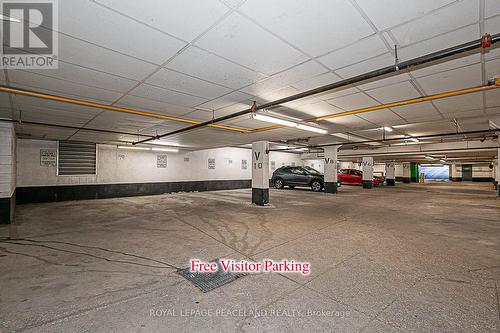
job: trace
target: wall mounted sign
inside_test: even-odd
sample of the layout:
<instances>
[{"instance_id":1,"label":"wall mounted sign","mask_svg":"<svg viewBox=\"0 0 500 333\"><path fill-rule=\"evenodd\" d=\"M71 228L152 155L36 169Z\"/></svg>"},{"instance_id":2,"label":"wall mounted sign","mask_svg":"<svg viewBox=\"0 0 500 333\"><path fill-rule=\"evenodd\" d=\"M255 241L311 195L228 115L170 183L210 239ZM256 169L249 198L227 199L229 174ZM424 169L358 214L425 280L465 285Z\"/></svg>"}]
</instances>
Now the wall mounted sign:
<instances>
[{"instance_id":1,"label":"wall mounted sign","mask_svg":"<svg viewBox=\"0 0 500 333\"><path fill-rule=\"evenodd\" d=\"M56 161L57 163L56 154L56 150L54 149L40 149L40 166L49 167L56 167Z\"/></svg>"},{"instance_id":2,"label":"wall mounted sign","mask_svg":"<svg viewBox=\"0 0 500 333\"><path fill-rule=\"evenodd\" d=\"M209 158L208 161L208 169L216 169L215 162L216 160L213 158Z\"/></svg>"},{"instance_id":3,"label":"wall mounted sign","mask_svg":"<svg viewBox=\"0 0 500 333\"><path fill-rule=\"evenodd\" d=\"M167 168L167 155L157 155L157 168Z\"/></svg>"},{"instance_id":4,"label":"wall mounted sign","mask_svg":"<svg viewBox=\"0 0 500 333\"><path fill-rule=\"evenodd\" d=\"M189 162L190 161L189 157L184 157L184 162Z\"/></svg>"},{"instance_id":5,"label":"wall mounted sign","mask_svg":"<svg viewBox=\"0 0 500 333\"><path fill-rule=\"evenodd\" d=\"M276 169L276 162L275 161L271 161L271 169L274 170Z\"/></svg>"},{"instance_id":6,"label":"wall mounted sign","mask_svg":"<svg viewBox=\"0 0 500 333\"><path fill-rule=\"evenodd\" d=\"M242 160L241 163L241 169L243 170L247 170L248 166L248 161L246 160Z\"/></svg>"}]
</instances>

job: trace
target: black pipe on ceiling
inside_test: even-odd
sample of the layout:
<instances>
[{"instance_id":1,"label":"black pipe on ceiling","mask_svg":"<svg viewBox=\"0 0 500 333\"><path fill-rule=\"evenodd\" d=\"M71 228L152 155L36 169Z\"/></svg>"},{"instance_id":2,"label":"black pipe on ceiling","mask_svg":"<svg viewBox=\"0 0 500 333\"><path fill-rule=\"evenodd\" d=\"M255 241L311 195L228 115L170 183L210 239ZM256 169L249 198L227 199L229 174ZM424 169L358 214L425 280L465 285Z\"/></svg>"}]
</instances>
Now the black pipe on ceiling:
<instances>
[{"instance_id":1,"label":"black pipe on ceiling","mask_svg":"<svg viewBox=\"0 0 500 333\"><path fill-rule=\"evenodd\" d=\"M418 66L431 63L450 57L459 55L474 50L483 49L483 39L481 38L472 41L438 51L402 62L353 77L293 95L273 101L259 105L255 109L249 108L235 113L220 117L184 128L163 134L155 138L161 138L208 126L209 125L241 116L255 111L269 108L313 95L323 93L335 89L377 78L381 76L392 74ZM491 35L490 41L490 45L494 45L500 41L500 34ZM145 143L154 139L146 139L133 143L136 144Z\"/></svg>"},{"instance_id":2,"label":"black pipe on ceiling","mask_svg":"<svg viewBox=\"0 0 500 333\"><path fill-rule=\"evenodd\" d=\"M27 125L45 126L59 128L79 130L87 131L100 132L110 134L116 134L136 136L152 138L153 140L156 136L142 134L138 133L131 133L118 131L99 129L91 128L87 128L74 126L54 124L28 121L23 121L4 118L0 118L0 121L14 123L20 125L26 124Z\"/></svg>"}]
</instances>

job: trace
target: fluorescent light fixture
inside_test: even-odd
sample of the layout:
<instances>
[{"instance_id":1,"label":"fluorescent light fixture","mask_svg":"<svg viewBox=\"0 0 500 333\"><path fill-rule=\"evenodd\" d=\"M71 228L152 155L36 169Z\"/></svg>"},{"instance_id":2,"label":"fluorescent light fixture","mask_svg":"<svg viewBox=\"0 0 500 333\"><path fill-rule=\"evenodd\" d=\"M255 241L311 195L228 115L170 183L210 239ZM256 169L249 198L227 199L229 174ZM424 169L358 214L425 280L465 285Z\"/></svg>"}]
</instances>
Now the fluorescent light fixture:
<instances>
[{"instance_id":1,"label":"fluorescent light fixture","mask_svg":"<svg viewBox=\"0 0 500 333\"><path fill-rule=\"evenodd\" d=\"M445 160L441 159L440 160L441 162L446 163L447 163Z\"/></svg>"},{"instance_id":2,"label":"fluorescent light fixture","mask_svg":"<svg viewBox=\"0 0 500 333\"><path fill-rule=\"evenodd\" d=\"M408 140L415 142L419 142L419 139L411 137L412 138L408 138Z\"/></svg>"},{"instance_id":3,"label":"fluorescent light fixture","mask_svg":"<svg viewBox=\"0 0 500 333\"><path fill-rule=\"evenodd\" d=\"M151 148L152 151L156 151L169 152L178 152L178 149L170 148Z\"/></svg>"},{"instance_id":4,"label":"fluorescent light fixture","mask_svg":"<svg viewBox=\"0 0 500 333\"><path fill-rule=\"evenodd\" d=\"M393 128L388 126L386 126L382 128L387 132L392 132L393 130Z\"/></svg>"},{"instance_id":5,"label":"fluorescent light fixture","mask_svg":"<svg viewBox=\"0 0 500 333\"><path fill-rule=\"evenodd\" d=\"M305 130L322 134L326 134L328 131L324 129L311 126L302 124L297 124L297 126L296 126L298 129Z\"/></svg>"},{"instance_id":6,"label":"fluorescent light fixture","mask_svg":"<svg viewBox=\"0 0 500 333\"><path fill-rule=\"evenodd\" d=\"M252 117L253 119L262 121L269 122L289 127L296 127L297 123L290 121L265 115L264 114L252 113Z\"/></svg>"},{"instance_id":7,"label":"fluorescent light fixture","mask_svg":"<svg viewBox=\"0 0 500 333\"><path fill-rule=\"evenodd\" d=\"M431 157L433 156L426 155L425 158L430 160L434 160L436 158Z\"/></svg>"},{"instance_id":8,"label":"fluorescent light fixture","mask_svg":"<svg viewBox=\"0 0 500 333\"><path fill-rule=\"evenodd\" d=\"M155 148L147 147L129 146L118 146L119 149L141 150L159 151L168 152L178 152L178 149L172 148Z\"/></svg>"},{"instance_id":9,"label":"fluorescent light fixture","mask_svg":"<svg viewBox=\"0 0 500 333\"><path fill-rule=\"evenodd\" d=\"M291 121L262 114L256 113L252 113L252 117L253 119L262 121L269 122L281 125L288 127L294 127L298 129L309 131L322 134L326 134L328 131L324 129Z\"/></svg>"},{"instance_id":10,"label":"fluorescent light fixture","mask_svg":"<svg viewBox=\"0 0 500 333\"><path fill-rule=\"evenodd\" d=\"M152 148L145 147L129 146L118 146L119 149L123 149L140 150L149 150Z\"/></svg>"}]
</instances>

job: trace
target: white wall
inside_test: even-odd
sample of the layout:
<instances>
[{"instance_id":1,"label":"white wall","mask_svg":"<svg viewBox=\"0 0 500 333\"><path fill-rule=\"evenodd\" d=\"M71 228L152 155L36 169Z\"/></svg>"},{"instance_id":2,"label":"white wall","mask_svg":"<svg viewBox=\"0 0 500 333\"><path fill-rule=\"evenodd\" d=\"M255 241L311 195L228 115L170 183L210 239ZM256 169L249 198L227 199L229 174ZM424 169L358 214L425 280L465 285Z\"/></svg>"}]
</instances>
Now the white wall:
<instances>
[{"instance_id":1,"label":"white wall","mask_svg":"<svg viewBox=\"0 0 500 333\"><path fill-rule=\"evenodd\" d=\"M52 141L17 139L17 187L80 184L104 184L148 182L163 182L205 180L230 180L251 179L251 149L235 148L223 148L184 153L171 153L135 150L119 149L113 145L97 145L97 176L56 176L56 167L40 166L40 149L57 149L57 142ZM271 168L271 161L275 161L275 167L292 164L301 165L300 155L282 152L270 152L270 170ZM157 168L157 155L167 155L167 168ZM213 158L217 161L215 170L208 170L208 158ZM247 170L241 170L242 160L247 160Z\"/></svg>"},{"instance_id":2,"label":"white wall","mask_svg":"<svg viewBox=\"0 0 500 333\"><path fill-rule=\"evenodd\" d=\"M16 188L16 144L14 127L12 123L0 122L0 198L11 198Z\"/></svg>"},{"instance_id":3,"label":"white wall","mask_svg":"<svg viewBox=\"0 0 500 333\"><path fill-rule=\"evenodd\" d=\"M475 178L492 178L494 177L493 172L493 170L489 168L489 164L483 164L479 165L472 165L472 177Z\"/></svg>"}]
</instances>

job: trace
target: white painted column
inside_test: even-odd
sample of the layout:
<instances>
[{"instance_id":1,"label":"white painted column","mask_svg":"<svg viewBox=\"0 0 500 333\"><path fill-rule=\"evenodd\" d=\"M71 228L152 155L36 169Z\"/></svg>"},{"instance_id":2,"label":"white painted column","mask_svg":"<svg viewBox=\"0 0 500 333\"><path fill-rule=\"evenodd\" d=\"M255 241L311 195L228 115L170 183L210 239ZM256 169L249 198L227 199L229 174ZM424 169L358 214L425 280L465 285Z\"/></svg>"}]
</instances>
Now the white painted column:
<instances>
[{"instance_id":1,"label":"white painted column","mask_svg":"<svg viewBox=\"0 0 500 333\"><path fill-rule=\"evenodd\" d=\"M324 148L324 160L325 164L324 173L324 189L326 193L337 193L337 161L338 149L341 145L337 145Z\"/></svg>"},{"instance_id":2,"label":"white painted column","mask_svg":"<svg viewBox=\"0 0 500 333\"><path fill-rule=\"evenodd\" d=\"M12 123L0 122L0 224L9 224L12 222L14 214L16 198L15 194L16 186L16 140L14 127Z\"/></svg>"},{"instance_id":3,"label":"white painted column","mask_svg":"<svg viewBox=\"0 0 500 333\"><path fill-rule=\"evenodd\" d=\"M403 163L403 183L410 183L411 181L411 164L409 163Z\"/></svg>"},{"instance_id":4,"label":"white painted column","mask_svg":"<svg viewBox=\"0 0 500 333\"><path fill-rule=\"evenodd\" d=\"M362 170L363 174L362 179L363 188L367 189L371 189L373 186L373 168L374 164L373 157L363 157L362 160Z\"/></svg>"},{"instance_id":5,"label":"white painted column","mask_svg":"<svg viewBox=\"0 0 500 333\"><path fill-rule=\"evenodd\" d=\"M269 203L269 145L267 141L259 141L252 144L252 203L259 205L264 205Z\"/></svg>"},{"instance_id":6,"label":"white painted column","mask_svg":"<svg viewBox=\"0 0 500 333\"><path fill-rule=\"evenodd\" d=\"M395 163L393 162L386 162L385 167L385 174L386 182L387 186L395 186Z\"/></svg>"},{"instance_id":7,"label":"white painted column","mask_svg":"<svg viewBox=\"0 0 500 333\"><path fill-rule=\"evenodd\" d=\"M452 164L451 170L452 174L451 173L452 179L452 181L460 181L462 180L461 173L461 169L460 165L456 164Z\"/></svg>"}]
</instances>

